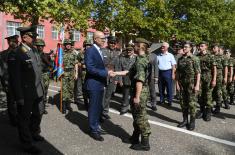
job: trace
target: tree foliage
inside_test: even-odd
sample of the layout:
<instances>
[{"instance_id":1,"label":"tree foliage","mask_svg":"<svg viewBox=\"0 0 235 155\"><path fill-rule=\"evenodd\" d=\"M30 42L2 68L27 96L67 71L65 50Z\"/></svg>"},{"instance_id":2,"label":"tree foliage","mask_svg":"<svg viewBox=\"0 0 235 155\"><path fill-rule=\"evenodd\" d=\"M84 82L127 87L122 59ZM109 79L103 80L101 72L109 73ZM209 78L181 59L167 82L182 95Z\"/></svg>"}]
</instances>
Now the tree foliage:
<instances>
[{"instance_id":1,"label":"tree foliage","mask_svg":"<svg viewBox=\"0 0 235 155\"><path fill-rule=\"evenodd\" d=\"M0 5L0 10L12 14L16 17L32 23L37 24L40 19L48 19L58 24L68 25L77 29L84 30L88 27L87 19L92 18L96 21L95 28L103 31L106 27L116 31L122 32L123 36L127 37L131 34L137 34L153 41L166 40L173 34L177 34L177 38L184 40L191 40L197 42L203 40L211 42L218 42L230 47L235 45L235 0L153 0L0 0L2 2Z\"/></svg>"}]
</instances>

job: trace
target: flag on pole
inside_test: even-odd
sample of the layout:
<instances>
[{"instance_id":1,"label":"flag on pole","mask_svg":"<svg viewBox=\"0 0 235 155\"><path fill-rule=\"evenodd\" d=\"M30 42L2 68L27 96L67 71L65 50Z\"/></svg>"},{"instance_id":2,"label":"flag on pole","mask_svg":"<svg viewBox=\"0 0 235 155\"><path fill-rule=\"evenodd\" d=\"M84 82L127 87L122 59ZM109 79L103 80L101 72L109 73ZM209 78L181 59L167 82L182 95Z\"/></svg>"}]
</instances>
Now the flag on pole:
<instances>
[{"instance_id":1,"label":"flag on pole","mask_svg":"<svg viewBox=\"0 0 235 155\"><path fill-rule=\"evenodd\" d=\"M64 27L62 27L60 31L59 39L60 39L63 44L64 40Z\"/></svg>"},{"instance_id":2,"label":"flag on pole","mask_svg":"<svg viewBox=\"0 0 235 155\"><path fill-rule=\"evenodd\" d=\"M54 63L53 71L57 81L57 79L61 79L60 78L63 74L64 73L64 69L62 68L64 68L63 63L63 50L60 43L58 43L56 53L56 57Z\"/></svg>"}]
</instances>

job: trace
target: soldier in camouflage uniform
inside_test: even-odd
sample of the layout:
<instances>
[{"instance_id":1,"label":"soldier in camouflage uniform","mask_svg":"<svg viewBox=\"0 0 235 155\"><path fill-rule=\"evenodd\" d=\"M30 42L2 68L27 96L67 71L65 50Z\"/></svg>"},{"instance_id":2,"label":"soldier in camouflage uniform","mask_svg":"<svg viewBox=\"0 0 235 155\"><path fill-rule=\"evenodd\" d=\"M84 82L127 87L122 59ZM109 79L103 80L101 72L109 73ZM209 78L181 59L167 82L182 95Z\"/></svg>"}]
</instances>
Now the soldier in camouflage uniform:
<instances>
[{"instance_id":1,"label":"soldier in camouflage uniform","mask_svg":"<svg viewBox=\"0 0 235 155\"><path fill-rule=\"evenodd\" d=\"M224 56L219 53L219 46L218 44L214 44L212 47L213 52L214 56L217 66L217 70L216 85L213 91L213 100L217 101L216 102L216 105L214 111L212 112L216 114L220 112L220 108L222 105L223 98L222 95L222 87L226 80L228 79L223 79L225 73L224 70L228 71L227 70L228 63L227 62L224 58Z\"/></svg>"},{"instance_id":2,"label":"soldier in camouflage uniform","mask_svg":"<svg viewBox=\"0 0 235 155\"><path fill-rule=\"evenodd\" d=\"M228 97L227 84L228 68L227 65L226 67L223 68L223 74L224 72L223 76L223 80L222 89L223 102L225 106L225 109L230 109L229 103L228 99L229 99ZM221 54L225 62L227 62L227 64L228 66L228 58L224 56L224 47L221 46L219 50L220 52L220 56Z\"/></svg>"},{"instance_id":3,"label":"soldier in camouflage uniform","mask_svg":"<svg viewBox=\"0 0 235 155\"><path fill-rule=\"evenodd\" d=\"M62 94L63 102L62 113L66 113L66 109L70 111L72 111L73 110L71 106L71 99L73 99L74 93L74 80L76 80L78 75L77 71L77 67L78 61L77 56L72 52L71 45L72 43L70 39L65 39L64 42L64 51L63 55L64 73L62 78L63 80L63 85L62 89L63 95Z\"/></svg>"},{"instance_id":4,"label":"soldier in camouflage uniform","mask_svg":"<svg viewBox=\"0 0 235 155\"><path fill-rule=\"evenodd\" d=\"M138 56L137 55L136 61L130 70L129 75L132 80L131 87L131 102L130 100L132 114L133 118L133 124L134 130L132 135L130 138L130 140L132 144L130 148L136 150L143 150L147 151L150 150L149 139L149 137L151 133L150 129L150 125L148 121L146 109L149 93L147 85L148 81L151 77L150 76L151 69L149 66L149 58L147 53L147 49L150 45L150 43L146 40L142 38L136 38L135 42L135 46L134 49ZM139 137L141 134L141 143L139 143Z\"/></svg>"},{"instance_id":5,"label":"soldier in camouflage uniform","mask_svg":"<svg viewBox=\"0 0 235 155\"><path fill-rule=\"evenodd\" d=\"M199 48L200 53L199 54L198 56L200 60L201 76L201 92L199 97L200 111L199 110L196 117L198 118L198 119L203 117L204 121L210 121L211 119L212 102L212 91L216 84L216 63L213 55L210 54L207 50L208 46L206 42L201 42Z\"/></svg>"},{"instance_id":6,"label":"soldier in camouflage uniform","mask_svg":"<svg viewBox=\"0 0 235 155\"><path fill-rule=\"evenodd\" d=\"M230 100L229 104L233 105L234 103L234 80L233 82L234 71L233 71L234 69L235 59L231 57L231 52L229 49L225 51L227 52L225 53L227 58L228 58L228 68L229 66L228 71L228 86L229 98L229 102Z\"/></svg>"},{"instance_id":7,"label":"soldier in camouflage uniform","mask_svg":"<svg viewBox=\"0 0 235 155\"><path fill-rule=\"evenodd\" d=\"M183 127L187 126L188 131L189 130L194 130L195 128L195 118L196 112L197 96L199 91L200 79L200 62L199 58L193 55L192 52L192 45L189 41L184 44L183 52L183 56L178 59L177 68L177 82L178 80L180 94L182 94L182 100L180 100L180 104L182 109L183 117L183 122L179 123L178 127ZM190 122L188 125L188 114L190 114Z\"/></svg>"},{"instance_id":8,"label":"soldier in camouflage uniform","mask_svg":"<svg viewBox=\"0 0 235 155\"><path fill-rule=\"evenodd\" d=\"M108 39L108 46L106 49L102 49L104 59L103 60L106 67L107 68L110 70L117 71L119 71L119 55L120 51L117 50L116 47L117 40L116 37L112 36L109 36ZM117 83L118 81L118 77L108 77L107 80L107 84L104 95L103 104L103 110L101 118L101 122L102 122L107 119L110 119L110 116L108 115L110 102L112 94L115 92Z\"/></svg>"},{"instance_id":9,"label":"soldier in camouflage uniform","mask_svg":"<svg viewBox=\"0 0 235 155\"><path fill-rule=\"evenodd\" d=\"M130 76L123 76L118 79L120 79L119 82L122 87L123 99L123 101L121 105L120 115L122 115L128 112L129 106L129 99L130 91L131 81L129 77ZM121 56L120 54L120 59L119 63L120 67L119 67L121 71L129 70L135 62L136 60L136 55L134 55L134 48L132 46L128 46L126 49L126 50Z\"/></svg>"},{"instance_id":10,"label":"soldier in camouflage uniform","mask_svg":"<svg viewBox=\"0 0 235 155\"><path fill-rule=\"evenodd\" d=\"M45 43L44 40L40 39L36 39L35 43L33 44L36 46L39 53L41 57L42 61L42 78L44 86L45 91L44 92L43 100L44 106L46 109L47 98L48 90L50 82L50 72L52 68L52 63L53 63L50 57L50 53L48 53L44 52ZM48 113L45 108L44 113L45 114L47 114Z\"/></svg>"},{"instance_id":11,"label":"soldier in camouflage uniform","mask_svg":"<svg viewBox=\"0 0 235 155\"><path fill-rule=\"evenodd\" d=\"M12 92L9 85L9 80L8 67L8 63L7 65L9 53L13 52L18 46L18 35L14 35L12 36L6 37L7 41L9 46L7 50L2 51L0 55L1 59L0 61L1 61L2 74L0 78L1 81L0 81L3 87L6 94L7 104L8 114L10 122L13 126L15 126L17 122L16 119L17 109L16 111L16 106Z\"/></svg>"}]
</instances>

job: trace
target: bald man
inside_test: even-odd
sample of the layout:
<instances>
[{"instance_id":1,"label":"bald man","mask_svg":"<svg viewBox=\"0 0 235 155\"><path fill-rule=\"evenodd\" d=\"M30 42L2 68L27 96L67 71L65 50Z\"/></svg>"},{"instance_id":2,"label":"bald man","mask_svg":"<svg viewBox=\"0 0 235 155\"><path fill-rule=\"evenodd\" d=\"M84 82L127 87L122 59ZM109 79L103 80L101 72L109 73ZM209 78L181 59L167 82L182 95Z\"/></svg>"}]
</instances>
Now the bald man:
<instances>
[{"instance_id":1,"label":"bald man","mask_svg":"<svg viewBox=\"0 0 235 155\"><path fill-rule=\"evenodd\" d=\"M89 48L86 50L84 59L86 67L85 88L87 92L89 100L88 116L90 131L90 136L94 139L98 141L102 141L104 140L102 136L100 134L99 122L102 109L102 101L104 93L104 89L106 82L106 78L109 76L114 76L114 74L112 71L108 71L105 67L103 60L103 55L101 49L104 45L106 40L104 33L99 31L96 31L93 38L94 42L93 46Z\"/></svg>"},{"instance_id":2,"label":"bald man","mask_svg":"<svg viewBox=\"0 0 235 155\"><path fill-rule=\"evenodd\" d=\"M172 92L173 90L172 83L175 78L175 71L176 61L174 57L171 53L168 52L169 45L167 42L163 42L161 48L161 53L157 55L158 65L159 71L159 75L158 84L160 96L160 104L163 104L164 102L164 97L165 87L167 90L167 95L168 105L171 106L172 106L173 93Z\"/></svg>"}]
</instances>

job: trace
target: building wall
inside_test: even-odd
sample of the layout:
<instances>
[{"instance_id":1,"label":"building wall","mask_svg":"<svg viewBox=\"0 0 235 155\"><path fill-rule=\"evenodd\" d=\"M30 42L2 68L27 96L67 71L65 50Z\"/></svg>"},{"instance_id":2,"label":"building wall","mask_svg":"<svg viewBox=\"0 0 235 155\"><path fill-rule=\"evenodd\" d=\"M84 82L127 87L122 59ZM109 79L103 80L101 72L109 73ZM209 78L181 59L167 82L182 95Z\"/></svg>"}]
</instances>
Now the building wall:
<instances>
[{"instance_id":1,"label":"building wall","mask_svg":"<svg viewBox=\"0 0 235 155\"><path fill-rule=\"evenodd\" d=\"M8 34L7 33L7 22L9 21L18 22L22 23L22 21L18 19L14 19L14 17L10 15L8 15L2 12L0 12L0 31L1 29L0 38L0 51L4 50L8 48L7 42L5 38L6 37L10 35ZM44 27L44 38L43 38L46 44L45 49L46 52L48 52L51 50L55 50L57 46L57 42L58 43L61 41L59 40L54 40L52 37L52 29L53 25L47 20L43 20L45 21L40 21L40 24L38 25L43 25ZM80 40L75 42L75 48L81 48L84 40L86 39L86 34L84 34L80 33ZM96 31L95 29L90 28L86 31L89 33L92 33ZM69 34L67 33L65 33L65 38L69 38Z\"/></svg>"}]
</instances>

